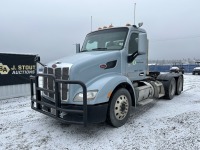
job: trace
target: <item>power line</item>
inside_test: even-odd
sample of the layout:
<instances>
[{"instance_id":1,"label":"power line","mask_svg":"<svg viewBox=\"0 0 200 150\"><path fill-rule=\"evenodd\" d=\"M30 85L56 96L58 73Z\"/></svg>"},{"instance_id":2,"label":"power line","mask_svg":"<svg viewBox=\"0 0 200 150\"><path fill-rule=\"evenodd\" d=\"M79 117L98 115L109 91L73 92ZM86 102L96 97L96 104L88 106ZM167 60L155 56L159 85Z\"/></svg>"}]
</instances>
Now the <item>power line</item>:
<instances>
[{"instance_id":1,"label":"power line","mask_svg":"<svg viewBox=\"0 0 200 150\"><path fill-rule=\"evenodd\" d=\"M196 38L200 38L200 35L193 35L185 37L173 38L166 39L154 40L149 40L152 42L163 42L167 41L180 40L189 39Z\"/></svg>"}]
</instances>

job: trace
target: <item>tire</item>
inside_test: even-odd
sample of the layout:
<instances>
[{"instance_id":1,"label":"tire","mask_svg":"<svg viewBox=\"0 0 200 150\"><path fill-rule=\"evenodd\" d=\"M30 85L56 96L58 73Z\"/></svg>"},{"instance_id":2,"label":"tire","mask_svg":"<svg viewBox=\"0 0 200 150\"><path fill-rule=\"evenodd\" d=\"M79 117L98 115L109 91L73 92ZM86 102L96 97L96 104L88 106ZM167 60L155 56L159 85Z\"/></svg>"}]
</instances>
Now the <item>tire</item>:
<instances>
[{"instance_id":1,"label":"tire","mask_svg":"<svg viewBox=\"0 0 200 150\"><path fill-rule=\"evenodd\" d=\"M176 95L180 95L182 91L183 87L183 78L184 77L180 76L177 81L176 90Z\"/></svg>"},{"instance_id":2,"label":"tire","mask_svg":"<svg viewBox=\"0 0 200 150\"><path fill-rule=\"evenodd\" d=\"M118 90L117 90L111 98L109 106L108 114L107 119L108 123L115 127L119 127L125 124L127 121L130 115L130 110L132 105L130 93L126 89L122 88Z\"/></svg>"},{"instance_id":3,"label":"tire","mask_svg":"<svg viewBox=\"0 0 200 150\"><path fill-rule=\"evenodd\" d=\"M174 96L176 92L176 82L175 78L172 77L171 79L164 84L165 92L165 98L170 100L173 99Z\"/></svg>"}]
</instances>

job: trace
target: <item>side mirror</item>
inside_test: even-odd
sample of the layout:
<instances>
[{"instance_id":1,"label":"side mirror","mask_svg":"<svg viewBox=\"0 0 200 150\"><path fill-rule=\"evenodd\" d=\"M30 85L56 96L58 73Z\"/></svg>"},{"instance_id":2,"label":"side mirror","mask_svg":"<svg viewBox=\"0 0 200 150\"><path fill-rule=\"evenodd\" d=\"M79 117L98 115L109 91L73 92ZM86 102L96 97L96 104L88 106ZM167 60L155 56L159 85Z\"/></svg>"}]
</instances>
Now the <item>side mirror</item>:
<instances>
[{"instance_id":1,"label":"side mirror","mask_svg":"<svg viewBox=\"0 0 200 150\"><path fill-rule=\"evenodd\" d=\"M138 27L141 27L143 24L143 22L139 22L141 23L138 23Z\"/></svg>"},{"instance_id":2,"label":"side mirror","mask_svg":"<svg viewBox=\"0 0 200 150\"><path fill-rule=\"evenodd\" d=\"M145 33L141 33L143 34L139 34L138 47L138 54L141 55L146 54L148 49L148 45L147 34Z\"/></svg>"},{"instance_id":3,"label":"side mirror","mask_svg":"<svg viewBox=\"0 0 200 150\"><path fill-rule=\"evenodd\" d=\"M76 53L80 53L80 44L76 44Z\"/></svg>"},{"instance_id":4,"label":"side mirror","mask_svg":"<svg viewBox=\"0 0 200 150\"><path fill-rule=\"evenodd\" d=\"M36 55L34 59L35 63L39 63L40 64L44 67L47 65L44 65L44 64L40 62L40 56Z\"/></svg>"},{"instance_id":5,"label":"side mirror","mask_svg":"<svg viewBox=\"0 0 200 150\"><path fill-rule=\"evenodd\" d=\"M34 59L34 61L35 63L40 62L40 58L37 54Z\"/></svg>"}]
</instances>

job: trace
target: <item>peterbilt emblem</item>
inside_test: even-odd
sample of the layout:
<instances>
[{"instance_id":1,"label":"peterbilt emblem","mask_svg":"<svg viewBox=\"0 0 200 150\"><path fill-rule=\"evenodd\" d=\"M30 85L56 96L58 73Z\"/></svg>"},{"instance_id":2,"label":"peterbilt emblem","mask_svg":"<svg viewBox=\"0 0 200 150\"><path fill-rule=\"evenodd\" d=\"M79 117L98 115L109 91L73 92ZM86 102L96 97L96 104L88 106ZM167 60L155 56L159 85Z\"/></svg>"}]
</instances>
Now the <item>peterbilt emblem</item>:
<instances>
[{"instance_id":1,"label":"peterbilt emblem","mask_svg":"<svg viewBox=\"0 0 200 150\"><path fill-rule=\"evenodd\" d=\"M108 67L107 66L106 64L102 64L101 63L100 68L104 69Z\"/></svg>"},{"instance_id":2,"label":"peterbilt emblem","mask_svg":"<svg viewBox=\"0 0 200 150\"><path fill-rule=\"evenodd\" d=\"M53 63L52 68L56 68L57 66L58 65L54 64Z\"/></svg>"}]
</instances>

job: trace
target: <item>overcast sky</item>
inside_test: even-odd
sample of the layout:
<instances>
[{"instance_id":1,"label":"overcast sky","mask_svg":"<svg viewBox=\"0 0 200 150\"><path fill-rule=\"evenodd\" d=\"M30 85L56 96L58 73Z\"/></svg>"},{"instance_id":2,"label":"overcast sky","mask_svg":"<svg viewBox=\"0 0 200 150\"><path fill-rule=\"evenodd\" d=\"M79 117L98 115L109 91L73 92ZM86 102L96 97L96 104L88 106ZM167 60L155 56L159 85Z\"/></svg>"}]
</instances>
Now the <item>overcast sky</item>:
<instances>
[{"instance_id":1,"label":"overcast sky","mask_svg":"<svg viewBox=\"0 0 200 150\"><path fill-rule=\"evenodd\" d=\"M134 24L134 3L136 3L136 23L142 22L144 23L143 28L147 31L149 40L149 59L172 59L193 58L200 59L200 0L116 0L82 0L84 1L76 0L0 0L0 52L30 53L37 54L41 56L42 61L46 62L65 56L75 54L75 43L81 43L82 45L85 36L91 29L91 25L90 21L92 15L93 21L92 29L95 30L99 27L112 24L115 26L123 26L127 23Z\"/></svg>"}]
</instances>

